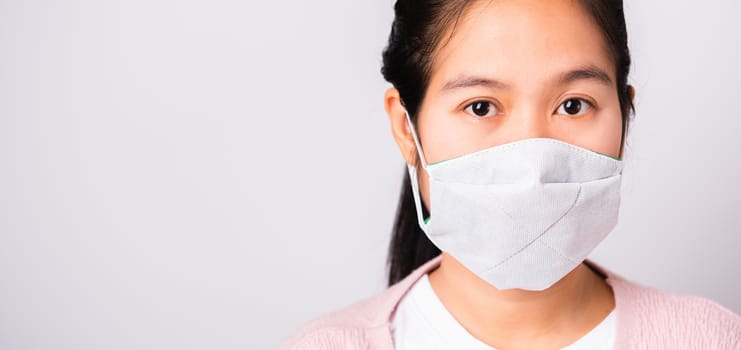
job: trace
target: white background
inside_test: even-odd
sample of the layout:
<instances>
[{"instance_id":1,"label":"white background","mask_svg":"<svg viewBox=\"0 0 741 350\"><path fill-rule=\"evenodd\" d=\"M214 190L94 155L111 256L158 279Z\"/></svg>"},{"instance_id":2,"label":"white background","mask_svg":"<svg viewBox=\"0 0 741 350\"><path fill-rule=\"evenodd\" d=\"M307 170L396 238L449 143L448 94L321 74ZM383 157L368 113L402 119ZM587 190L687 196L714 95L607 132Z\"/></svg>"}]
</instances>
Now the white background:
<instances>
[{"instance_id":1,"label":"white background","mask_svg":"<svg viewBox=\"0 0 741 350\"><path fill-rule=\"evenodd\" d=\"M0 349L270 349L302 323L383 290L386 249L404 167L389 130L381 99L386 86L378 70L393 14L391 1L164 1L0 1ZM630 81L637 89L637 113L628 140L621 223L591 259L637 282L678 293L701 295L741 313L741 137L741 67L741 1L629 1L625 5L634 64Z\"/></svg>"}]
</instances>

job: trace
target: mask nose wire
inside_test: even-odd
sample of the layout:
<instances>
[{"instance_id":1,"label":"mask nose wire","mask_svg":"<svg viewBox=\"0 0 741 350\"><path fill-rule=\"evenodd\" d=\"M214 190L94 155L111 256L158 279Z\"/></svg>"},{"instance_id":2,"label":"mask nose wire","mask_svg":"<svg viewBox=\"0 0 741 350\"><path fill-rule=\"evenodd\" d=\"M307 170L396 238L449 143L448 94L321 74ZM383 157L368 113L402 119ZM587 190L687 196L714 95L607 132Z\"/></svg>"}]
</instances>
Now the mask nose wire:
<instances>
[{"instance_id":1,"label":"mask nose wire","mask_svg":"<svg viewBox=\"0 0 741 350\"><path fill-rule=\"evenodd\" d=\"M405 113L406 117L408 123L415 143L416 149L421 161L423 168L427 168L427 163L425 158L423 152L416 130L407 111L405 109Z\"/></svg>"}]
</instances>

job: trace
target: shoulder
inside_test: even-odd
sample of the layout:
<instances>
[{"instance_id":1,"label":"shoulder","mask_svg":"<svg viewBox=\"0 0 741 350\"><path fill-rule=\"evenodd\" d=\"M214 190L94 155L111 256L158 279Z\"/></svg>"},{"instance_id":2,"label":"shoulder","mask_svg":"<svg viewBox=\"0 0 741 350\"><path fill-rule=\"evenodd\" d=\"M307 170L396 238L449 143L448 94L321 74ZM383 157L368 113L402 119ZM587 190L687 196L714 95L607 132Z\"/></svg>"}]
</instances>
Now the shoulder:
<instances>
[{"instance_id":1,"label":"shoulder","mask_svg":"<svg viewBox=\"0 0 741 350\"><path fill-rule=\"evenodd\" d=\"M300 327L281 345L279 349L357 349L367 349L367 334L375 329L385 327L385 322L379 322L381 307L390 294L388 289L370 298L355 303L344 308L321 316L308 322Z\"/></svg>"},{"instance_id":2,"label":"shoulder","mask_svg":"<svg viewBox=\"0 0 741 350\"><path fill-rule=\"evenodd\" d=\"M612 285L615 295L619 330L635 340L651 346L662 346L669 342L673 342L683 348L741 349L741 317L717 303L708 299L696 296L680 295L645 286L625 279L610 272L608 282Z\"/></svg>"},{"instance_id":3,"label":"shoulder","mask_svg":"<svg viewBox=\"0 0 741 350\"><path fill-rule=\"evenodd\" d=\"M639 284L620 277L612 276L612 282L613 288L619 296L616 295L617 302L622 302L634 312L647 320L663 323L701 324L705 326L726 325L733 327L741 327L741 317L717 303L702 297L676 294Z\"/></svg>"},{"instance_id":4,"label":"shoulder","mask_svg":"<svg viewBox=\"0 0 741 350\"><path fill-rule=\"evenodd\" d=\"M439 264L439 257L429 261L417 269L401 281L373 296L317 318L301 326L287 339L280 345L279 349L284 350L319 349L346 349L393 348L390 327L391 316L402 298L422 275Z\"/></svg>"}]
</instances>

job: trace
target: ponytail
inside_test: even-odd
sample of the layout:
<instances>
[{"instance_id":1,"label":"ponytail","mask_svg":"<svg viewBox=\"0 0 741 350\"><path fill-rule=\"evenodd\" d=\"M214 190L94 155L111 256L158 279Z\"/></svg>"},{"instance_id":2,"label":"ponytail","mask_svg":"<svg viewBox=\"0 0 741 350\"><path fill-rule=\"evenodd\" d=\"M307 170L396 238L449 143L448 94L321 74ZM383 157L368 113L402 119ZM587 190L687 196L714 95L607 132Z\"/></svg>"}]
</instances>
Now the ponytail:
<instances>
[{"instance_id":1,"label":"ponytail","mask_svg":"<svg viewBox=\"0 0 741 350\"><path fill-rule=\"evenodd\" d=\"M387 262L388 266L388 285L390 286L401 280L418 267L442 252L432 243L421 229L418 223L418 219L409 175L405 168L403 177L402 186L390 243Z\"/></svg>"}]
</instances>

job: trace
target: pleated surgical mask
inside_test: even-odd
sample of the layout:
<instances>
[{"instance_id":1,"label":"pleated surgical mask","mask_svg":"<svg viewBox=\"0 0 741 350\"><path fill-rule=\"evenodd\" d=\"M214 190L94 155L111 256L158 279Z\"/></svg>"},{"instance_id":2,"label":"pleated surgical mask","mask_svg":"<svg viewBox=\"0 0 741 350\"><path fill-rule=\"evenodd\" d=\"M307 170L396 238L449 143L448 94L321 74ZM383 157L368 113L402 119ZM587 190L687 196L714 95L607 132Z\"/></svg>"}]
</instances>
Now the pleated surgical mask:
<instances>
[{"instance_id":1,"label":"pleated surgical mask","mask_svg":"<svg viewBox=\"0 0 741 350\"><path fill-rule=\"evenodd\" d=\"M430 218L424 220L416 167L408 165L419 225L433 243L441 250L451 255L472 272L498 289L544 290L551 286L583 262L586 258L617 224L620 204L620 187L623 161L571 144L550 138L532 138L500 145L432 164L426 162L414 125L406 114L423 168L429 177Z\"/></svg>"}]
</instances>

